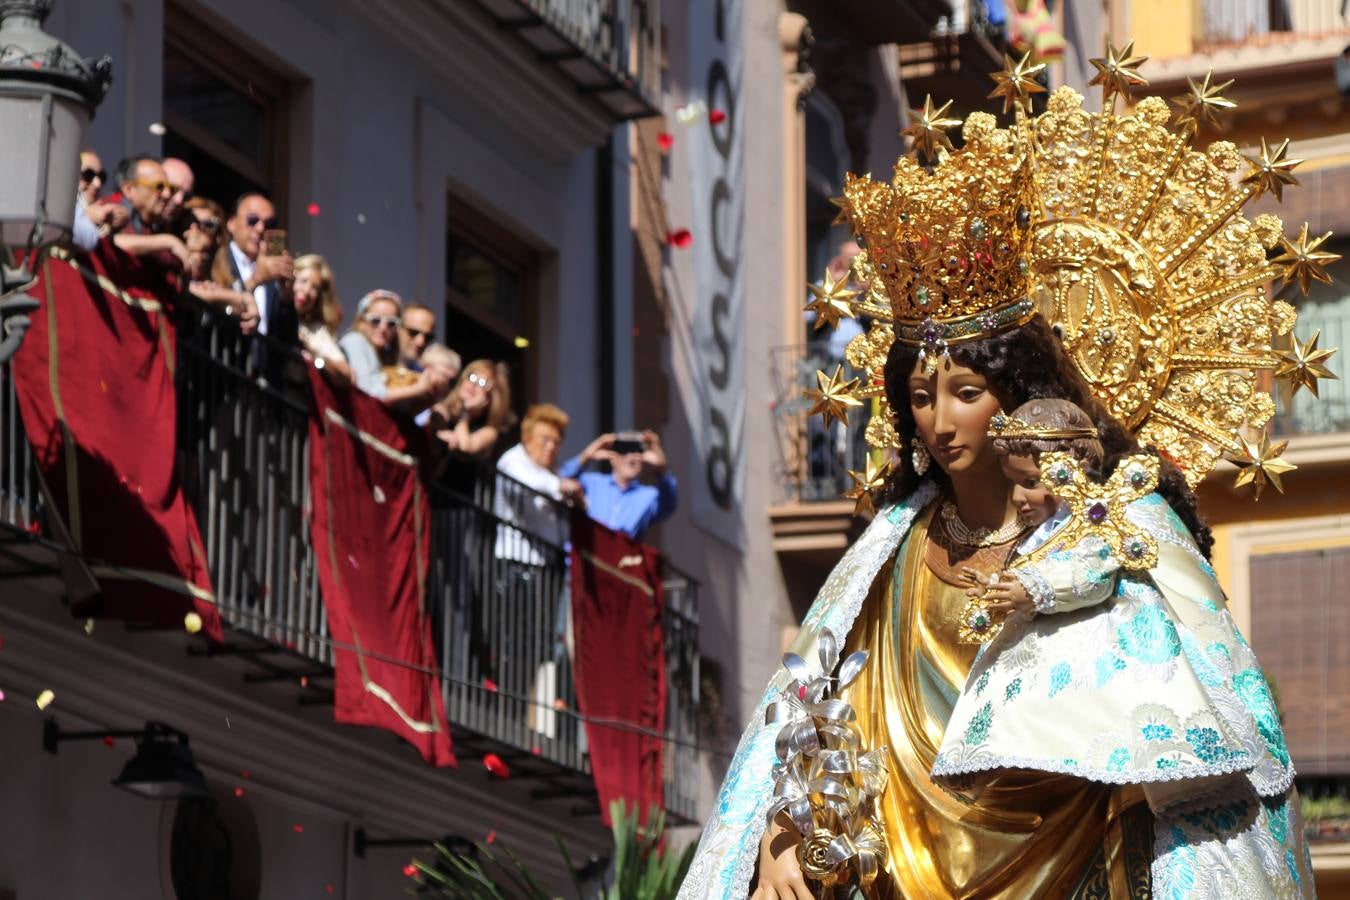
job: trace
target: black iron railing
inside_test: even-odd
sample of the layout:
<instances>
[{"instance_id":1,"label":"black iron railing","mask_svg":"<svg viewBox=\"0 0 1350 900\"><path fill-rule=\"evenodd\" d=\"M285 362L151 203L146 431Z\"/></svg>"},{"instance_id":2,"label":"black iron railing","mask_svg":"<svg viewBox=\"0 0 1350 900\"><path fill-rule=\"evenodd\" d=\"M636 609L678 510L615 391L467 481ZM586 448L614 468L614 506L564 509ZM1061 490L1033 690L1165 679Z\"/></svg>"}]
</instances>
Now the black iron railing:
<instances>
[{"instance_id":1,"label":"black iron railing","mask_svg":"<svg viewBox=\"0 0 1350 900\"><path fill-rule=\"evenodd\" d=\"M778 442L778 481L785 493L781 500L808 502L836 500L853 484L847 472L864 470L868 448L864 434L867 417L855 411L847 425L835 422L825 427L820 416L808 416L812 403L805 395L805 390L817 387L816 371L833 372L836 365L841 365L846 378L861 377L862 373L853 370L843 358L841 342L822 341L775 348L771 360L773 383L775 387L774 412Z\"/></svg>"},{"instance_id":2,"label":"black iron railing","mask_svg":"<svg viewBox=\"0 0 1350 900\"><path fill-rule=\"evenodd\" d=\"M176 376L179 405L179 460L185 491L197 513L221 613L231 628L327 668L333 660L306 515L310 508L307 392L300 372L272 365L274 384L261 379L255 344L242 336L233 320L205 309L180 316ZM579 773L590 772L571 670L566 542L569 509L502 475L483 480L468 499L432 486L431 560L427 595L432 605L448 716L452 725ZM668 684L666 804L670 813L693 819L697 786L698 617L696 583L668 566L664 579ZM17 408L7 368L0 398L0 521L25 529L43 517L32 454Z\"/></svg>"}]
</instances>

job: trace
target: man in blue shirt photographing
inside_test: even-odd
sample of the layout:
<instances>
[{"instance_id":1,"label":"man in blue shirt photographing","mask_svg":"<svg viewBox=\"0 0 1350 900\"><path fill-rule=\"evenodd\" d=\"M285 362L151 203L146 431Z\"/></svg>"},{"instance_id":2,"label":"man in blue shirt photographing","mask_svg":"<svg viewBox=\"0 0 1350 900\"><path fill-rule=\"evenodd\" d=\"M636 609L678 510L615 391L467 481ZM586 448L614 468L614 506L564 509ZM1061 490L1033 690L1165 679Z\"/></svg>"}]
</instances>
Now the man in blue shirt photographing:
<instances>
[{"instance_id":1,"label":"man in blue shirt photographing","mask_svg":"<svg viewBox=\"0 0 1350 900\"><path fill-rule=\"evenodd\" d=\"M640 541L647 529L672 514L677 506L677 481L668 470L667 460L658 435L652 430L601 434L577 456L563 464L559 471L561 477L578 479L585 494L587 512L593 520ZM587 471L588 465L609 462L610 472ZM643 475L654 480L654 484L642 483Z\"/></svg>"}]
</instances>

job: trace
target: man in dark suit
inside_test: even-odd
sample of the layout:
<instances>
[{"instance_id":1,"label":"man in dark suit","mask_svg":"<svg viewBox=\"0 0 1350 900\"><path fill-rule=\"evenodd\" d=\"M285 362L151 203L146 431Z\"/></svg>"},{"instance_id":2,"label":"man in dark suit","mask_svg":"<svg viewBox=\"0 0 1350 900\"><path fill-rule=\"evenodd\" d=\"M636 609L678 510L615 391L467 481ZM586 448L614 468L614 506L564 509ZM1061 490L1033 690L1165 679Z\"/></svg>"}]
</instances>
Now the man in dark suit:
<instances>
[{"instance_id":1,"label":"man in dark suit","mask_svg":"<svg viewBox=\"0 0 1350 900\"><path fill-rule=\"evenodd\" d=\"M254 342L253 360L257 372L274 385L281 384L281 372L290 348L298 347L298 319L291 297L291 288L294 278L293 259L288 249L279 255L267 255L264 245L264 232L277 226L276 210L270 200L258 193L246 193L239 198L226 226L231 238L225 252L236 280L233 287L252 296L259 315L258 337Z\"/></svg>"}]
</instances>

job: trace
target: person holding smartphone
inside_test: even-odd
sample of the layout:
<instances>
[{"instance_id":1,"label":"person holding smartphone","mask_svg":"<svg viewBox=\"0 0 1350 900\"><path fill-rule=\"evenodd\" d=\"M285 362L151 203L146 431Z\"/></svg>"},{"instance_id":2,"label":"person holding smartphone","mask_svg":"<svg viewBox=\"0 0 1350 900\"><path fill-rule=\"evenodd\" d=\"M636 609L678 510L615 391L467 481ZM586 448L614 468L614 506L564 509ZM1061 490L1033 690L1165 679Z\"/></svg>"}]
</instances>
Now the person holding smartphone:
<instances>
[{"instance_id":1,"label":"person holding smartphone","mask_svg":"<svg viewBox=\"0 0 1350 900\"><path fill-rule=\"evenodd\" d=\"M563 478L578 480L583 491L588 515L597 522L640 541L647 530L674 512L678 500L676 479L669 471L666 457L657 432L650 430L602 434L589 444L580 454L564 463L558 474ZM587 467L597 463L609 463L609 472L587 471ZM654 482L644 484L643 476Z\"/></svg>"}]
</instances>

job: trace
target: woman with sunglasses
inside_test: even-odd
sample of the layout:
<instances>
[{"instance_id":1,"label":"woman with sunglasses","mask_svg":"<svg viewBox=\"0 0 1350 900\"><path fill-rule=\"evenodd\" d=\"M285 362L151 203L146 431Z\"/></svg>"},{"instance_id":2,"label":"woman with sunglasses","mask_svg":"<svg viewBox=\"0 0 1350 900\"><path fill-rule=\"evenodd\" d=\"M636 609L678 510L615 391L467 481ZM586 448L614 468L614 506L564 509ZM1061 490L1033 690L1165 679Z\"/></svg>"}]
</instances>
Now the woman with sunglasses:
<instances>
[{"instance_id":1,"label":"woman with sunglasses","mask_svg":"<svg viewBox=\"0 0 1350 900\"><path fill-rule=\"evenodd\" d=\"M473 498L477 484L488 483L483 474L490 471L496 446L514 423L506 365L479 358L466 366L449 396L433 408L430 428L451 452L438 480L444 486L464 497Z\"/></svg>"},{"instance_id":2,"label":"woman with sunglasses","mask_svg":"<svg viewBox=\"0 0 1350 900\"><path fill-rule=\"evenodd\" d=\"M358 305L356 324L338 342L347 359L352 380L361 390L390 404L396 404L407 413L418 413L446 395L448 384L440 374L430 371L421 372L413 383L405 385L389 385L384 367L397 365L400 352L398 330L401 319L402 300L395 292L376 289L364 296Z\"/></svg>"},{"instance_id":3,"label":"woman with sunglasses","mask_svg":"<svg viewBox=\"0 0 1350 900\"><path fill-rule=\"evenodd\" d=\"M118 203L100 198L107 179L107 174L97 153L91 150L83 150L80 155L80 168L73 236L74 243L83 250L92 250L102 238L123 228L129 222L129 211Z\"/></svg>"}]
</instances>

